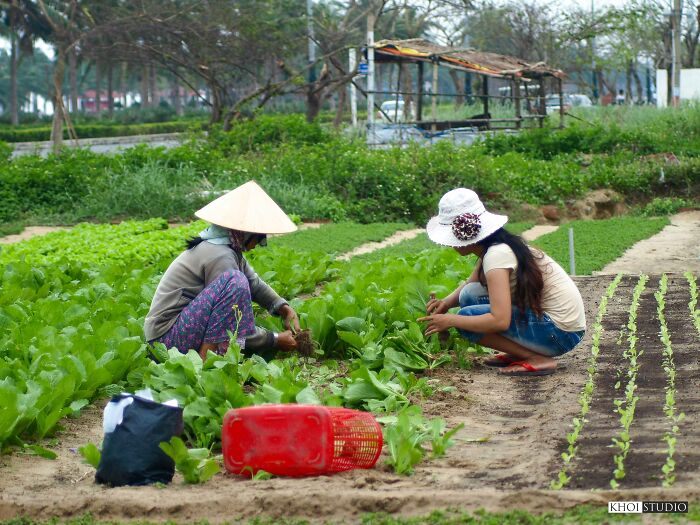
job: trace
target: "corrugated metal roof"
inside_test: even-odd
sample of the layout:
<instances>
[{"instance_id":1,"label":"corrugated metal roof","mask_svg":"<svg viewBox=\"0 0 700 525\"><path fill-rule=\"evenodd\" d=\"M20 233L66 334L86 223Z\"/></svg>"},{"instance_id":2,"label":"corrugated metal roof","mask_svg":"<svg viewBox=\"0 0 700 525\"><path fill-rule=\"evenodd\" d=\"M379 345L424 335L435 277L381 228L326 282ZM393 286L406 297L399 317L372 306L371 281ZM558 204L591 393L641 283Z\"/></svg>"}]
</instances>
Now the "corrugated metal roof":
<instances>
[{"instance_id":1,"label":"corrugated metal roof","mask_svg":"<svg viewBox=\"0 0 700 525\"><path fill-rule=\"evenodd\" d=\"M441 65L489 76L504 78L539 78L547 76L561 78L566 75L560 70L548 66L543 62L532 64L517 58L488 52L444 46L422 39L409 39L405 40L381 40L374 44L376 62L395 61L414 61L437 62Z\"/></svg>"}]
</instances>

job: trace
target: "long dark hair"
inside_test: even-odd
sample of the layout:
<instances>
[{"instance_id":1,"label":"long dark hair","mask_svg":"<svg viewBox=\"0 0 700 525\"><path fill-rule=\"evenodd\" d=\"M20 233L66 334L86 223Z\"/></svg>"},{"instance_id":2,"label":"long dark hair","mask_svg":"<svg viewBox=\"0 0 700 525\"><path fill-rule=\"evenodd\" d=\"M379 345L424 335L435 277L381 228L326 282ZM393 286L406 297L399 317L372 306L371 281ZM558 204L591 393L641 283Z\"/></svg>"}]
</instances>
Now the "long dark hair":
<instances>
[{"instance_id":1,"label":"long dark hair","mask_svg":"<svg viewBox=\"0 0 700 525\"><path fill-rule=\"evenodd\" d=\"M194 237L186 240L188 250L193 248L197 246L204 241L203 240L202 238L198 236Z\"/></svg>"},{"instance_id":2,"label":"long dark hair","mask_svg":"<svg viewBox=\"0 0 700 525\"><path fill-rule=\"evenodd\" d=\"M520 236L513 234L501 228L478 243L484 248L484 256L491 246L502 243L508 245L514 253L517 261L516 278L516 285L514 301L515 306L519 308L523 317L525 308L528 307L535 312L539 318L542 314L543 274L536 261L545 255L541 252L536 256ZM482 285L487 285L482 265L479 274L479 279Z\"/></svg>"}]
</instances>

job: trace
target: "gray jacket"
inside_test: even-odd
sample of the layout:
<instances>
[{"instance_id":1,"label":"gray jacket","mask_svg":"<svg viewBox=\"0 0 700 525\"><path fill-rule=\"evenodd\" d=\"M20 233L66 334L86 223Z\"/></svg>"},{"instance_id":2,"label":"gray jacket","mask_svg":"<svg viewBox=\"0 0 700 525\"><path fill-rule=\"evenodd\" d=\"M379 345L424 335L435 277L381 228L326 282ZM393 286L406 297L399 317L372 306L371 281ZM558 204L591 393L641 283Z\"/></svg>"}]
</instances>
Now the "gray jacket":
<instances>
[{"instance_id":1,"label":"gray jacket","mask_svg":"<svg viewBox=\"0 0 700 525\"><path fill-rule=\"evenodd\" d=\"M144 328L146 340L150 342L166 334L176 321L181 311L208 285L223 273L232 270L238 270L244 273L249 282L252 299L273 314L277 314L279 308L288 303L261 279L243 256L236 253L227 245L217 245L204 241L195 247L184 251L171 263L161 279L154 295L148 315L146 316ZM253 351L271 349L274 345L273 333L257 326L255 334L246 337L245 349Z\"/></svg>"}]
</instances>

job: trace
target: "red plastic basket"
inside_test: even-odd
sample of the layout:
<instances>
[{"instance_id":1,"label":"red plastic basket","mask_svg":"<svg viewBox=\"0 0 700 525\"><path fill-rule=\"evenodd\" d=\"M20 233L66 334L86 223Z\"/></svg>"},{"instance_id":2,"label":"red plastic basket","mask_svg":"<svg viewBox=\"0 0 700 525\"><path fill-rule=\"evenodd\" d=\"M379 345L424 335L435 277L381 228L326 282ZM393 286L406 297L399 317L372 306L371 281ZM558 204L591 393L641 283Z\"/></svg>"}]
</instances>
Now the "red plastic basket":
<instances>
[{"instance_id":1,"label":"red plastic basket","mask_svg":"<svg viewBox=\"0 0 700 525\"><path fill-rule=\"evenodd\" d=\"M261 470L280 476L306 476L333 473L358 468L373 468L384 444L380 426L371 414L350 409L309 405L286 404L282 405L266 405L229 410L224 419L222 434L222 444L225 467L228 471L236 474L251 475Z\"/></svg>"}]
</instances>

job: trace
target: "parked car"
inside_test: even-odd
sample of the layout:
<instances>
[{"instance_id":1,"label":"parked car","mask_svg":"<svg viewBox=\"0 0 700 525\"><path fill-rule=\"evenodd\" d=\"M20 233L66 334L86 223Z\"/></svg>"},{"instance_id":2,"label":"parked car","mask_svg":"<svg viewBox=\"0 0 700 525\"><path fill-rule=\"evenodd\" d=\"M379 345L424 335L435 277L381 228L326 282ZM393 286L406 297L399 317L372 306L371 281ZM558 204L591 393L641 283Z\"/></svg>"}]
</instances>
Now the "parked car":
<instances>
[{"instance_id":1,"label":"parked car","mask_svg":"<svg viewBox=\"0 0 700 525\"><path fill-rule=\"evenodd\" d=\"M593 104L590 98L584 94L563 94L564 104L564 111L567 111L573 107L591 107ZM550 94L545 97L546 114L553 114L559 112L561 106L560 99L558 94Z\"/></svg>"},{"instance_id":2,"label":"parked car","mask_svg":"<svg viewBox=\"0 0 700 525\"><path fill-rule=\"evenodd\" d=\"M377 111L377 120L384 122L401 122L406 120L404 117L405 104L404 100L401 99L397 100L387 100L381 104L381 111ZM415 114L413 110L413 106L411 104L409 111L409 116L408 120L415 120Z\"/></svg>"},{"instance_id":3,"label":"parked car","mask_svg":"<svg viewBox=\"0 0 700 525\"><path fill-rule=\"evenodd\" d=\"M562 102L560 99L559 94L550 94L545 97L545 106L547 115L559 113L562 106ZM563 105L564 111L568 111L572 107L573 103L572 100L568 94L563 94Z\"/></svg>"},{"instance_id":4,"label":"parked car","mask_svg":"<svg viewBox=\"0 0 700 525\"><path fill-rule=\"evenodd\" d=\"M569 94L573 107L593 107L593 102L587 95L583 94Z\"/></svg>"}]
</instances>

